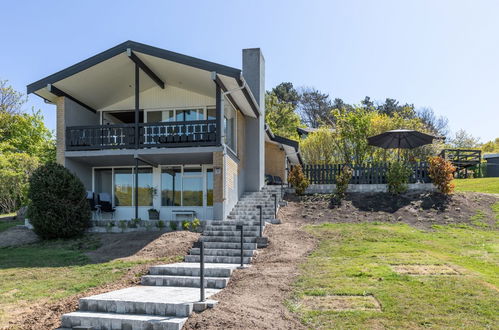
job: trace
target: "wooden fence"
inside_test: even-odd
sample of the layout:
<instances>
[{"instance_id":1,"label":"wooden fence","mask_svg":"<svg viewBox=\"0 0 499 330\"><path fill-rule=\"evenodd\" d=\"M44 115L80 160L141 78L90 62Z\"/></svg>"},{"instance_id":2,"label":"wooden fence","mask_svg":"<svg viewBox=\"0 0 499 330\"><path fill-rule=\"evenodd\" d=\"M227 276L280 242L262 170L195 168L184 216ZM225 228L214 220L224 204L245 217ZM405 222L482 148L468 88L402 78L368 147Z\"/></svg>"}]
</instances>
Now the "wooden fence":
<instances>
[{"instance_id":1,"label":"wooden fence","mask_svg":"<svg viewBox=\"0 0 499 330\"><path fill-rule=\"evenodd\" d=\"M352 184L387 184L386 175L389 164L387 163L380 163L378 164L356 165L348 165L352 168L353 172L352 178L350 182ZM344 165L345 164L315 165L310 165L306 164L303 169L305 175L311 184L332 184L336 183L336 177L340 172ZM431 181L428 175L428 162L419 162L417 163L410 163L413 170L408 183L429 183Z\"/></svg>"}]
</instances>

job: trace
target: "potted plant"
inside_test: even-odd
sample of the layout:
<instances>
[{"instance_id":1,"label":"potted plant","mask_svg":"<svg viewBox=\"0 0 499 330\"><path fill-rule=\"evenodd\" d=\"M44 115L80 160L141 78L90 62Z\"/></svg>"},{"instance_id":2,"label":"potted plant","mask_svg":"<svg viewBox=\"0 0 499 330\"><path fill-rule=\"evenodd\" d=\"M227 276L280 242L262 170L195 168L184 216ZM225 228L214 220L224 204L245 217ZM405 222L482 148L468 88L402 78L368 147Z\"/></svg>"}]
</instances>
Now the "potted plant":
<instances>
[{"instance_id":1,"label":"potted plant","mask_svg":"<svg viewBox=\"0 0 499 330\"><path fill-rule=\"evenodd\" d=\"M159 211L153 208L152 208L148 210L149 220L159 220L159 213L160 215Z\"/></svg>"}]
</instances>

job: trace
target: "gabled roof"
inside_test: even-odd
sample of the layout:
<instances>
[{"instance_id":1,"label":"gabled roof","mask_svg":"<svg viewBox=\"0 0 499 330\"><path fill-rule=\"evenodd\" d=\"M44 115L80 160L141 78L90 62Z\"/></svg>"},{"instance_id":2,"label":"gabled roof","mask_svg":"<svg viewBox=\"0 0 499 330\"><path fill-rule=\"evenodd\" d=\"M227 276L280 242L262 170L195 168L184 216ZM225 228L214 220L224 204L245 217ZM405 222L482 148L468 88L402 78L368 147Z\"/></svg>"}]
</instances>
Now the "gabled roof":
<instances>
[{"instance_id":1,"label":"gabled roof","mask_svg":"<svg viewBox=\"0 0 499 330\"><path fill-rule=\"evenodd\" d=\"M265 131L267 136L270 141L281 145L283 148L288 158L294 164L298 164L303 165L303 163L300 152L299 148L299 144L297 141L289 139L273 134L273 133L268 125L265 125Z\"/></svg>"},{"instance_id":2,"label":"gabled roof","mask_svg":"<svg viewBox=\"0 0 499 330\"><path fill-rule=\"evenodd\" d=\"M184 77L196 93L214 95L214 84L211 77L214 71L219 76L228 89L242 88L232 95L239 106L251 109L251 115L259 115L260 111L251 91L245 83L240 69L234 68L132 41L127 41L120 44L60 71L27 85L27 93L33 93L51 102L58 96L57 92L69 95L92 108L99 108L104 107L121 98L129 97L132 91L126 90L133 75L133 63L129 58L131 53L148 67L168 85L189 89L181 81ZM141 71L141 92L156 85ZM122 88L112 97L101 89L105 86L112 88ZM98 102L101 95L102 102Z\"/></svg>"}]
</instances>

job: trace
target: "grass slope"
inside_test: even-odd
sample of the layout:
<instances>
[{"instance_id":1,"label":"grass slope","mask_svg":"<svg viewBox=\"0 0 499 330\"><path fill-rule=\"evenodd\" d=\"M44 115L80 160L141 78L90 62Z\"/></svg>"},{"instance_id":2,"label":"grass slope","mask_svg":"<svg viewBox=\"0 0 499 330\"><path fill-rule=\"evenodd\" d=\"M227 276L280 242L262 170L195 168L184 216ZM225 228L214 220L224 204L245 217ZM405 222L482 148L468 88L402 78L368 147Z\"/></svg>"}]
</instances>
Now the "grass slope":
<instances>
[{"instance_id":1,"label":"grass slope","mask_svg":"<svg viewBox=\"0 0 499 330\"><path fill-rule=\"evenodd\" d=\"M477 178L473 179L457 179L453 181L456 186L456 191L460 191L462 192L467 191L489 193L495 193L499 194L499 178Z\"/></svg>"},{"instance_id":2,"label":"grass slope","mask_svg":"<svg viewBox=\"0 0 499 330\"><path fill-rule=\"evenodd\" d=\"M496 231L446 226L435 227L435 231L422 231L404 224L326 224L307 227L320 241L319 247L310 256L302 268L301 274L296 284L294 297L289 302L289 307L298 313L305 324L311 328L354 328L358 329L375 328L492 328L499 324L499 254L499 237ZM383 311L327 311L307 310L301 302L305 296L339 295L372 295L380 302ZM394 271L391 266L401 264L448 265L460 271L464 275L426 276L402 275Z\"/></svg>"},{"instance_id":3,"label":"grass slope","mask_svg":"<svg viewBox=\"0 0 499 330\"><path fill-rule=\"evenodd\" d=\"M0 232L6 230L10 228L18 225L22 225L23 223L20 221L0 221Z\"/></svg>"},{"instance_id":4,"label":"grass slope","mask_svg":"<svg viewBox=\"0 0 499 330\"><path fill-rule=\"evenodd\" d=\"M0 248L0 329L8 320L9 311L15 311L17 307L31 302L40 301L50 302L100 286L118 279L124 275L131 267L148 261L149 260L126 261L114 261L90 265L88 257L83 252L98 248L99 242L91 236L80 239L48 241L35 244L12 248Z\"/></svg>"}]
</instances>

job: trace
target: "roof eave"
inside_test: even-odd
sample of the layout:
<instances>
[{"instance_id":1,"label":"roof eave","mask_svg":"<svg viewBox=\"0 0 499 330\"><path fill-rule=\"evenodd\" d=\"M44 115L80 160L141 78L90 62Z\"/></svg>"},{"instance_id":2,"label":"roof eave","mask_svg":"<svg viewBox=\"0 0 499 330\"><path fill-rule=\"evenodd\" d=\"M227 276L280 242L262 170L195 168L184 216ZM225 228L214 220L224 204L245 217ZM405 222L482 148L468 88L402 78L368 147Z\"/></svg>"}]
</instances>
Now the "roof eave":
<instances>
[{"instance_id":1,"label":"roof eave","mask_svg":"<svg viewBox=\"0 0 499 330\"><path fill-rule=\"evenodd\" d=\"M49 84L52 84L78 73L124 52L129 48L134 51L156 57L208 71L215 71L220 74L231 77L239 81L241 74L241 70L223 65L211 62L159 48L143 44L129 40L100 53L75 64L67 68L27 85L27 94L33 93L45 87Z\"/></svg>"}]
</instances>

